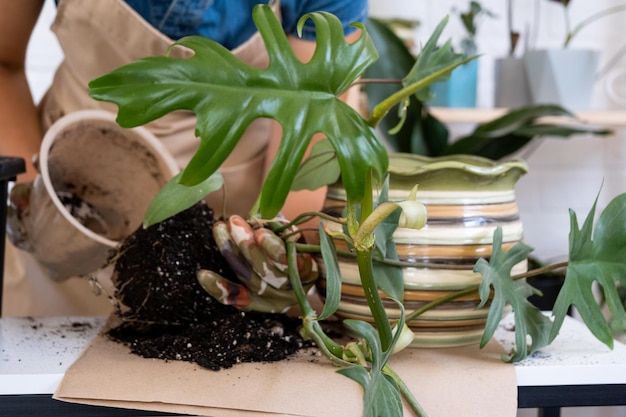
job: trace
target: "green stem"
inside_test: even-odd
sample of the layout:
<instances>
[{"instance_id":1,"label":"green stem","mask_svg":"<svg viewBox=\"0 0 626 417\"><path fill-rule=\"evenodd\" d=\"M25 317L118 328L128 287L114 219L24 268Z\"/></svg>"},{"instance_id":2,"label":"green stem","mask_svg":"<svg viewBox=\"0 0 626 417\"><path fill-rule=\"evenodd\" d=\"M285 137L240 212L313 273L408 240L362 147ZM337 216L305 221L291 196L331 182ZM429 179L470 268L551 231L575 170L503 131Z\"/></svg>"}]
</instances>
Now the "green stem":
<instances>
[{"instance_id":1,"label":"green stem","mask_svg":"<svg viewBox=\"0 0 626 417\"><path fill-rule=\"evenodd\" d=\"M373 273L372 256L373 248L366 249L368 250L357 249L357 263L362 285L367 302L379 334L382 350L386 352L391 345L393 337L390 324L379 293L377 287Z\"/></svg>"},{"instance_id":2,"label":"green stem","mask_svg":"<svg viewBox=\"0 0 626 417\"><path fill-rule=\"evenodd\" d=\"M599 19L614 13L626 10L626 5L619 5L617 6L611 7L596 13L590 16L579 23L573 30L569 31L569 20L567 10L567 8L565 9L567 30L567 34L566 39L564 43L564 48L568 47L575 35L588 25Z\"/></svg>"},{"instance_id":3,"label":"green stem","mask_svg":"<svg viewBox=\"0 0 626 417\"><path fill-rule=\"evenodd\" d=\"M418 81L411 84L401 89L388 97L376 105L373 109L370 117L368 120L368 124L375 128L382 119L397 103L401 102L412 95L436 81L443 76L447 75L455 68L477 58L477 56L472 56L463 59L455 63L422 78Z\"/></svg>"},{"instance_id":4,"label":"green stem","mask_svg":"<svg viewBox=\"0 0 626 417\"><path fill-rule=\"evenodd\" d=\"M325 355L334 363L337 363L337 359L342 359L343 348L324 333L316 318L317 316L315 311L309 302L300 279L297 263L296 243L288 240L285 244L286 248L288 263L288 276L295 296L302 313L303 326L306 332L306 336L311 338Z\"/></svg>"},{"instance_id":5,"label":"green stem","mask_svg":"<svg viewBox=\"0 0 626 417\"><path fill-rule=\"evenodd\" d=\"M330 215L322 212L306 212L302 213L288 223L284 224L280 224L276 223L277 225L272 227L273 232L277 234L292 227L308 221L316 217L318 217L324 220L330 221L341 224L345 224L345 220Z\"/></svg>"},{"instance_id":6,"label":"green stem","mask_svg":"<svg viewBox=\"0 0 626 417\"><path fill-rule=\"evenodd\" d=\"M362 221L357 233L353 238L355 246L369 241L374 233L374 229L387 217L400 207L395 203L385 202L381 204Z\"/></svg>"},{"instance_id":7,"label":"green stem","mask_svg":"<svg viewBox=\"0 0 626 417\"><path fill-rule=\"evenodd\" d=\"M301 282L297 262L297 255L295 242L290 241L286 241L285 244L288 263L288 274L293 291L297 301L302 311L302 315L307 318L314 318L317 314L310 304L307 298L306 293Z\"/></svg>"},{"instance_id":8,"label":"green stem","mask_svg":"<svg viewBox=\"0 0 626 417\"><path fill-rule=\"evenodd\" d=\"M406 316L406 320L409 321L414 319L428 311L446 303L462 297L476 293L479 287L479 283L464 290L461 290L457 292L440 298L431 302L412 312ZM511 276L511 280L517 280L539 275L555 270L567 267L568 262L562 262L553 264L544 267L535 269L522 273Z\"/></svg>"},{"instance_id":9,"label":"green stem","mask_svg":"<svg viewBox=\"0 0 626 417\"><path fill-rule=\"evenodd\" d=\"M517 274L511 277L514 281L515 280L532 277L556 270L568 267L568 261L563 261L565 262L561 262L534 269L526 272Z\"/></svg>"},{"instance_id":10,"label":"green stem","mask_svg":"<svg viewBox=\"0 0 626 417\"><path fill-rule=\"evenodd\" d=\"M372 262L403 268L416 268L439 269L467 270L467 266L463 265L455 265L435 264L428 262L422 262L404 261L385 258L383 259L374 258ZM297 251L301 253L310 253L317 254L321 253L320 245L296 243ZM357 258L354 252L342 250L337 250L337 256L348 258Z\"/></svg>"},{"instance_id":11,"label":"green stem","mask_svg":"<svg viewBox=\"0 0 626 417\"><path fill-rule=\"evenodd\" d=\"M344 348L326 335L321 326L317 320L307 320L303 320L303 324L305 331L305 336L310 338L320 350L320 351L333 365L341 367L354 365L352 363L342 359Z\"/></svg>"},{"instance_id":12,"label":"green stem","mask_svg":"<svg viewBox=\"0 0 626 417\"><path fill-rule=\"evenodd\" d=\"M562 1L563 6L564 10L564 23L567 36L566 35L566 40L564 46L564 47L568 47L567 46L570 41L573 35L571 31L571 26L570 22L569 11L567 3L564 1Z\"/></svg>"},{"instance_id":13,"label":"green stem","mask_svg":"<svg viewBox=\"0 0 626 417\"><path fill-rule=\"evenodd\" d=\"M360 210L359 221L356 220L357 209L358 205L350 200L347 201L348 215L347 223L350 235L354 241L356 252L356 257L361 284L372 316L378 331L379 337L383 351L385 351L391 346L393 337L390 323L383 305L373 273L372 255L374 246L373 229L369 232L363 232L363 223L369 231L369 218L373 211L373 196L372 175L368 175L366 179L366 184L364 196L360 202ZM359 240L355 239L359 236Z\"/></svg>"},{"instance_id":14,"label":"green stem","mask_svg":"<svg viewBox=\"0 0 626 417\"><path fill-rule=\"evenodd\" d=\"M446 303L454 300L461 297L465 296L470 295L477 292L479 288L478 283L464 290L461 290L457 292L440 298L430 302L423 306L419 309L412 312L405 317L407 322L416 318L428 311Z\"/></svg>"}]
</instances>

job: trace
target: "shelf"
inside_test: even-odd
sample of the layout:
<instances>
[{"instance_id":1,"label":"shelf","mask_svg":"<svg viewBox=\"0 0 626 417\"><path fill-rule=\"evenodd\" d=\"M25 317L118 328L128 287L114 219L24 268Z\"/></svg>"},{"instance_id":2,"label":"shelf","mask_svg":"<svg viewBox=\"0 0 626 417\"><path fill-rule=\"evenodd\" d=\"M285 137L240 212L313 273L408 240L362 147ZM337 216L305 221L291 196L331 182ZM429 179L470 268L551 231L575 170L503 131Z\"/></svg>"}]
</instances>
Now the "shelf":
<instances>
[{"instance_id":1,"label":"shelf","mask_svg":"<svg viewBox=\"0 0 626 417\"><path fill-rule=\"evenodd\" d=\"M429 109L433 115L439 119L447 123L482 123L490 121L505 114L508 109L502 108L450 108L434 107ZM575 112L579 120L566 117L548 117L544 119L557 123L580 123L615 127L626 126L626 110L587 110Z\"/></svg>"}]
</instances>

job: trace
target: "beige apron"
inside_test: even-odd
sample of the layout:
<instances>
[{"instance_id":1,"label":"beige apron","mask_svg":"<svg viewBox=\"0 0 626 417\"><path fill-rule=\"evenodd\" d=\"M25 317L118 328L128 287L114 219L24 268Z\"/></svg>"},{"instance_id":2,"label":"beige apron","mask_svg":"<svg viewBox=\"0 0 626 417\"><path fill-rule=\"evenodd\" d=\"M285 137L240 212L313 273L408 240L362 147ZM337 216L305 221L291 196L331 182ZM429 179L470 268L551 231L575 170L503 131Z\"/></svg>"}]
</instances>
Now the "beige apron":
<instances>
[{"instance_id":1,"label":"beige apron","mask_svg":"<svg viewBox=\"0 0 626 417\"><path fill-rule=\"evenodd\" d=\"M92 100L87 93L89 81L118 67L146 56L164 55L173 41L156 30L122 0L60 0L52 28L64 52L64 60L56 72L53 83L40 105L44 131L56 120L64 115L81 109L96 108L117 112L115 104ZM89 282L81 279L71 279L61 283L52 283L28 254L18 251L9 244L7 248L3 315L84 315L106 314L112 309L106 297L96 297L90 293ZM237 213L245 215L252 206L261 186L265 161L265 153L271 129L271 120L258 118L250 127L220 171L224 177L226 193L229 197L225 207L227 214ZM195 117L192 113L180 111L166 116L146 126L162 141L183 167L195 151L198 141L194 134ZM259 33L232 52L244 62L259 67L268 66L268 57ZM217 212L221 212L223 193L218 191L209 196L208 202ZM177 56L189 55L190 51L179 48L172 53ZM278 14L278 0L272 6Z\"/></svg>"}]
</instances>

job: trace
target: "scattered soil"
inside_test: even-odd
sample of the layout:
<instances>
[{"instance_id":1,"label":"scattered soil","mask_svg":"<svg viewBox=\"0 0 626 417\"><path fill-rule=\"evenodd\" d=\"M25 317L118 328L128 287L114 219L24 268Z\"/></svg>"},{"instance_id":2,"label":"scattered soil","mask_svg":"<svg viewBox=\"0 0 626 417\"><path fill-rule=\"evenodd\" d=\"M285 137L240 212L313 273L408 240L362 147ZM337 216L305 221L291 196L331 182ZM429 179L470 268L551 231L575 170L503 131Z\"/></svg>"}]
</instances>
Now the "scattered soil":
<instances>
[{"instance_id":1,"label":"scattered soil","mask_svg":"<svg viewBox=\"0 0 626 417\"><path fill-rule=\"evenodd\" d=\"M246 313L217 302L205 292L196 279L198 269L211 269L230 279L237 279L217 249L211 231L214 221L212 210L202 202L185 211L148 229L140 228L123 241L111 260L115 263L113 281L116 288L115 298L120 304L118 314L122 320L121 324L111 329L108 334L114 340L128 345L133 353L144 357L188 361L213 370L228 368L240 362L261 362L282 360L302 348L304 343L297 331L298 321L281 314Z\"/></svg>"}]
</instances>

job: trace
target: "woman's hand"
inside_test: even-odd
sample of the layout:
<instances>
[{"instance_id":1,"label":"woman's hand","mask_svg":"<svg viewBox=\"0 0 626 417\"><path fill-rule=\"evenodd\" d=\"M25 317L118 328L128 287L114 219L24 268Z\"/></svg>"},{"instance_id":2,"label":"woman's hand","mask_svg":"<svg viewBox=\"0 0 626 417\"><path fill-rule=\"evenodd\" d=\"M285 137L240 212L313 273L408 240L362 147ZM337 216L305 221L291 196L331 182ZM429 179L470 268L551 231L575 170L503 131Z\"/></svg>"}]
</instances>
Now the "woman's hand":
<instances>
[{"instance_id":1,"label":"woman's hand","mask_svg":"<svg viewBox=\"0 0 626 417\"><path fill-rule=\"evenodd\" d=\"M232 305L242 310L273 313L282 313L298 303L289 282L286 253L284 241L270 230L262 227L254 229L241 216L232 216L225 222L217 222L213 228L213 234L221 253L237 276L240 282L233 282L210 270L199 270L197 277L203 288L215 299L225 305ZM310 254L297 254L297 260L299 275L305 289L310 289L319 276L318 267Z\"/></svg>"}]
</instances>

